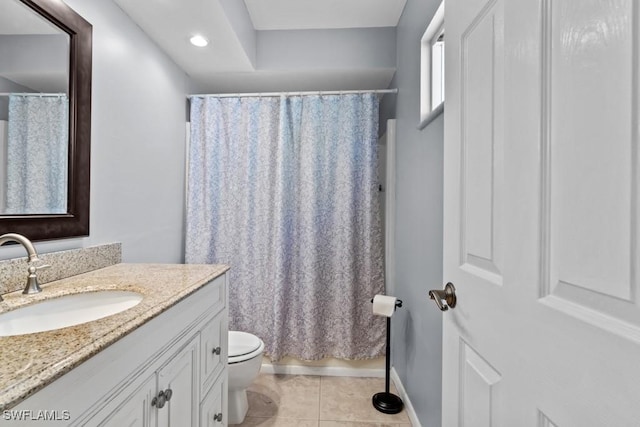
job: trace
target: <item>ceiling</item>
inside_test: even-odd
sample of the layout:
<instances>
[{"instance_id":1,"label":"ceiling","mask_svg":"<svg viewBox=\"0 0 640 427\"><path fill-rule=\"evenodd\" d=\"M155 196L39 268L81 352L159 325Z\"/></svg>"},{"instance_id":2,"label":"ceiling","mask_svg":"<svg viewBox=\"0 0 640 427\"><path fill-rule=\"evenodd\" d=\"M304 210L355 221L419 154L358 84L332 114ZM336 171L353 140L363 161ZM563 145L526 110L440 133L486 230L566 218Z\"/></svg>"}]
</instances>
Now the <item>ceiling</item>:
<instances>
[{"instance_id":1,"label":"ceiling","mask_svg":"<svg viewBox=\"0 0 640 427\"><path fill-rule=\"evenodd\" d=\"M120 0L113 0L177 63L191 78L194 93L266 91L376 89L388 87L395 72L395 30L407 0ZM195 34L202 34L211 41L207 47L199 48L190 45L189 38Z\"/></svg>"},{"instance_id":2,"label":"ceiling","mask_svg":"<svg viewBox=\"0 0 640 427\"><path fill-rule=\"evenodd\" d=\"M406 0L243 0L256 30L323 29L373 27L396 27L404 7Z\"/></svg>"}]
</instances>

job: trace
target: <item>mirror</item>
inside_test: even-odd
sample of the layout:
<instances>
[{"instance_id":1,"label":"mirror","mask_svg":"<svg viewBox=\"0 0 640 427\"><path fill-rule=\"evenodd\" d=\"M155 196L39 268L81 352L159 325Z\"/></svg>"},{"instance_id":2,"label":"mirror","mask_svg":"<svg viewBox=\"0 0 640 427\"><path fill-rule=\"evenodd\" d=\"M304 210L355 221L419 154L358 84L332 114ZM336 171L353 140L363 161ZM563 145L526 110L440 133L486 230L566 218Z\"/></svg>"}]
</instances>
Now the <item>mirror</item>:
<instances>
[{"instance_id":1,"label":"mirror","mask_svg":"<svg viewBox=\"0 0 640 427\"><path fill-rule=\"evenodd\" d=\"M0 12L0 100L0 163L3 167L0 176L0 215L47 214L62 214L67 212L68 136L68 104L70 36L18 0L10 0L2 2Z\"/></svg>"},{"instance_id":2,"label":"mirror","mask_svg":"<svg viewBox=\"0 0 640 427\"><path fill-rule=\"evenodd\" d=\"M0 233L15 232L23 234L34 241L89 235L89 177L90 166L92 31L91 25L62 1L40 0L3 0L0 4Z\"/></svg>"}]
</instances>

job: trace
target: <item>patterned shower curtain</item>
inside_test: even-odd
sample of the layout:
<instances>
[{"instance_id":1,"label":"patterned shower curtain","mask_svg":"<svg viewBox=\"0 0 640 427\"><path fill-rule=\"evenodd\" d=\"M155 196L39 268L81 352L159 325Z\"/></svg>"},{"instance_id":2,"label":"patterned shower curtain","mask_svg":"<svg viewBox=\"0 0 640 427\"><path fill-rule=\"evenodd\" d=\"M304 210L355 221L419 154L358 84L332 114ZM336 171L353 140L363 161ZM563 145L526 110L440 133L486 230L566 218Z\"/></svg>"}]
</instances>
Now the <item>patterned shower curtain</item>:
<instances>
[{"instance_id":1,"label":"patterned shower curtain","mask_svg":"<svg viewBox=\"0 0 640 427\"><path fill-rule=\"evenodd\" d=\"M9 97L6 180L7 184L5 214L22 214L67 213L67 204L68 122L68 98L63 93L59 96L35 96L13 95Z\"/></svg>"},{"instance_id":2,"label":"patterned shower curtain","mask_svg":"<svg viewBox=\"0 0 640 427\"><path fill-rule=\"evenodd\" d=\"M217 98L192 98L191 103L191 137L189 157L186 239L186 263L225 263L231 265L229 297L230 329L251 332L264 340L267 353L275 362L287 355L310 361L328 357L359 359L381 356L384 351L385 325L383 318L372 316L371 298L384 290L383 253L378 197L377 162L378 101L374 94Z\"/></svg>"}]
</instances>

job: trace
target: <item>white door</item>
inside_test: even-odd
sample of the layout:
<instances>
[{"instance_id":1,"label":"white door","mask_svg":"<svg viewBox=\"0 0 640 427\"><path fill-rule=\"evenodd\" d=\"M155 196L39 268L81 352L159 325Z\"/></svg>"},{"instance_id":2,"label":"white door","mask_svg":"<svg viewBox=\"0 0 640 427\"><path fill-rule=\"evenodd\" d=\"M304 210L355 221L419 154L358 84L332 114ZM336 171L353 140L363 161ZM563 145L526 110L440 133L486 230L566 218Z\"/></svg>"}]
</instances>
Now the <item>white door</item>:
<instances>
[{"instance_id":1,"label":"white door","mask_svg":"<svg viewBox=\"0 0 640 427\"><path fill-rule=\"evenodd\" d=\"M444 281L455 283L458 306L443 313L443 426L640 427L640 256L638 243L640 209L639 180L640 2L636 0L447 0L445 20L447 74L445 124Z\"/></svg>"}]
</instances>

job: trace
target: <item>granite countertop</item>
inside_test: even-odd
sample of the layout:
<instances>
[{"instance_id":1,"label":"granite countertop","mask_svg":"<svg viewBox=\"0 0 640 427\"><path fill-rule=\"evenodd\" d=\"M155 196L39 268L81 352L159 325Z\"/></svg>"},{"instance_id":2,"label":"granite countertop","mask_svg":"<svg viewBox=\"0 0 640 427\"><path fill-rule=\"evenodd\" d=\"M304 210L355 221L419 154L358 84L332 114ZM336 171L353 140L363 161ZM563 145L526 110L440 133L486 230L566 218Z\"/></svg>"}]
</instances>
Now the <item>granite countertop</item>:
<instances>
[{"instance_id":1,"label":"granite countertop","mask_svg":"<svg viewBox=\"0 0 640 427\"><path fill-rule=\"evenodd\" d=\"M130 309L95 321L51 331L0 338L0 411L11 408L34 393L175 304L229 269L227 265L135 264L118 264L42 285L43 292L33 295L24 295L19 291L3 295L4 301L0 302L0 314L17 307L68 294L105 290L123 290L137 292L143 295L142 301Z\"/></svg>"}]
</instances>

